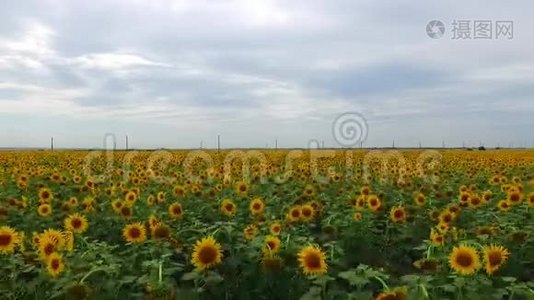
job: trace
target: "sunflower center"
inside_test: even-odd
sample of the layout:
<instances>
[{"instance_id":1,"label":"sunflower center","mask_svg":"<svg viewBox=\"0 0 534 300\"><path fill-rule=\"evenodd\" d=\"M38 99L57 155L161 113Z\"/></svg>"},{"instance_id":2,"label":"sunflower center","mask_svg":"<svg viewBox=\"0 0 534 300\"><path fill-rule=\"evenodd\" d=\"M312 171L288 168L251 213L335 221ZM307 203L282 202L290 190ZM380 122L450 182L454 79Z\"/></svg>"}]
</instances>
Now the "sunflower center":
<instances>
[{"instance_id":1,"label":"sunflower center","mask_svg":"<svg viewBox=\"0 0 534 300\"><path fill-rule=\"evenodd\" d=\"M214 247L208 246L201 248L198 254L199 260L204 264L209 264L215 261L216 258L218 253L217 254L217 250Z\"/></svg>"},{"instance_id":2,"label":"sunflower center","mask_svg":"<svg viewBox=\"0 0 534 300\"><path fill-rule=\"evenodd\" d=\"M311 269L319 269L321 266L321 261L320 257L316 254L315 253L311 253L305 257L305 262L307 267Z\"/></svg>"},{"instance_id":3,"label":"sunflower center","mask_svg":"<svg viewBox=\"0 0 534 300\"><path fill-rule=\"evenodd\" d=\"M497 266L501 264L502 260L502 258L501 253L497 252L491 252L488 257L488 261L491 266Z\"/></svg>"},{"instance_id":4,"label":"sunflower center","mask_svg":"<svg viewBox=\"0 0 534 300\"><path fill-rule=\"evenodd\" d=\"M254 203L253 205L253 209L256 210L260 210L261 206L259 203Z\"/></svg>"},{"instance_id":5,"label":"sunflower center","mask_svg":"<svg viewBox=\"0 0 534 300\"><path fill-rule=\"evenodd\" d=\"M12 240L12 236L9 234L0 234L0 246L5 246L10 245L10 244Z\"/></svg>"},{"instance_id":6,"label":"sunflower center","mask_svg":"<svg viewBox=\"0 0 534 300\"><path fill-rule=\"evenodd\" d=\"M458 264L459 265L463 267L470 267L473 263L473 258L467 253L461 253L456 257L456 261Z\"/></svg>"},{"instance_id":7,"label":"sunflower center","mask_svg":"<svg viewBox=\"0 0 534 300\"><path fill-rule=\"evenodd\" d=\"M82 225L82 221L79 219L76 218L71 221L71 223L72 227L76 229L79 229Z\"/></svg>"},{"instance_id":8,"label":"sunflower center","mask_svg":"<svg viewBox=\"0 0 534 300\"><path fill-rule=\"evenodd\" d=\"M306 208L302 210L302 214L307 217L311 216L312 212L310 209L306 209Z\"/></svg>"},{"instance_id":9,"label":"sunflower center","mask_svg":"<svg viewBox=\"0 0 534 300\"><path fill-rule=\"evenodd\" d=\"M52 259L50 263L50 265L53 270L57 270L60 266L60 263L58 259Z\"/></svg>"},{"instance_id":10,"label":"sunflower center","mask_svg":"<svg viewBox=\"0 0 534 300\"><path fill-rule=\"evenodd\" d=\"M129 232L129 236L132 238L139 238L141 235L141 230L139 228L133 227L135 228L130 228Z\"/></svg>"},{"instance_id":11,"label":"sunflower center","mask_svg":"<svg viewBox=\"0 0 534 300\"><path fill-rule=\"evenodd\" d=\"M233 205L230 203L229 203L225 205L225 209L228 211L232 211L233 209Z\"/></svg>"},{"instance_id":12,"label":"sunflower center","mask_svg":"<svg viewBox=\"0 0 534 300\"><path fill-rule=\"evenodd\" d=\"M54 245L50 243L48 244L44 247L43 251L46 256L48 256L52 254L54 250Z\"/></svg>"},{"instance_id":13,"label":"sunflower center","mask_svg":"<svg viewBox=\"0 0 534 300\"><path fill-rule=\"evenodd\" d=\"M276 245L274 242L270 241L268 241L267 244L268 248L271 250L275 249Z\"/></svg>"},{"instance_id":14,"label":"sunflower center","mask_svg":"<svg viewBox=\"0 0 534 300\"><path fill-rule=\"evenodd\" d=\"M300 216L300 212L297 210L293 210L291 213L293 217L298 218Z\"/></svg>"},{"instance_id":15,"label":"sunflower center","mask_svg":"<svg viewBox=\"0 0 534 300\"><path fill-rule=\"evenodd\" d=\"M398 210L394 212L394 216L396 219L400 219L404 217L404 212L402 210Z\"/></svg>"}]
</instances>

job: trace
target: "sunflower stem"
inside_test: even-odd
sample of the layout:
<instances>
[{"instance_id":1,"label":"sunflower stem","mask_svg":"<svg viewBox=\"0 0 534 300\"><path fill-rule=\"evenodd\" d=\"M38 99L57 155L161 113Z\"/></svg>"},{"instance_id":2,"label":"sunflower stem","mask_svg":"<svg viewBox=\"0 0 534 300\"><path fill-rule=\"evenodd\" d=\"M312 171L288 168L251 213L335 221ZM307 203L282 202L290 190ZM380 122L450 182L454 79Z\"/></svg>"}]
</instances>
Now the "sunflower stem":
<instances>
[{"instance_id":1,"label":"sunflower stem","mask_svg":"<svg viewBox=\"0 0 534 300\"><path fill-rule=\"evenodd\" d=\"M387 284L380 278L380 277L376 276L371 277L379 281L382 285L385 290L389 290L389 288Z\"/></svg>"},{"instance_id":2,"label":"sunflower stem","mask_svg":"<svg viewBox=\"0 0 534 300\"><path fill-rule=\"evenodd\" d=\"M162 261L160 261L159 264L158 277L158 281L161 286L162 280Z\"/></svg>"}]
</instances>

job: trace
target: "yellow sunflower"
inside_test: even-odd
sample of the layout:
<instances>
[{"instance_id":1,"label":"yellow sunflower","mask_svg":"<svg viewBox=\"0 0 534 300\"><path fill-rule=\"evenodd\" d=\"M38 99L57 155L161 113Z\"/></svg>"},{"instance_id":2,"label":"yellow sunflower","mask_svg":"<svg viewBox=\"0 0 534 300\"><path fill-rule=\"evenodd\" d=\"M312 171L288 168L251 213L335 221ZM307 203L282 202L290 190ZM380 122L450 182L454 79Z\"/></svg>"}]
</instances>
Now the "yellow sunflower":
<instances>
[{"instance_id":1,"label":"yellow sunflower","mask_svg":"<svg viewBox=\"0 0 534 300\"><path fill-rule=\"evenodd\" d=\"M491 245L483 248L483 254L485 266L485 270L487 274L491 275L497 271L508 258L510 254L507 249L502 246L498 245Z\"/></svg>"},{"instance_id":2,"label":"yellow sunflower","mask_svg":"<svg viewBox=\"0 0 534 300\"><path fill-rule=\"evenodd\" d=\"M197 269L202 271L217 265L221 263L223 255L221 248L221 246L214 238L210 236L197 241L194 247L191 262Z\"/></svg>"},{"instance_id":3,"label":"yellow sunflower","mask_svg":"<svg viewBox=\"0 0 534 300\"><path fill-rule=\"evenodd\" d=\"M376 300L406 300L407 298L407 292L408 292L406 287L399 287L394 289L385 291L377 295Z\"/></svg>"},{"instance_id":4,"label":"yellow sunflower","mask_svg":"<svg viewBox=\"0 0 534 300\"><path fill-rule=\"evenodd\" d=\"M252 240L257 234L258 229L257 228L254 224L251 224L246 226L243 232L246 239L248 240Z\"/></svg>"},{"instance_id":5,"label":"yellow sunflower","mask_svg":"<svg viewBox=\"0 0 534 300\"><path fill-rule=\"evenodd\" d=\"M298 258L299 264L302 270L305 275L318 275L325 274L327 271L326 255L319 247L310 245L301 249L298 254Z\"/></svg>"},{"instance_id":6,"label":"yellow sunflower","mask_svg":"<svg viewBox=\"0 0 534 300\"><path fill-rule=\"evenodd\" d=\"M402 223L406 221L407 215L405 208L401 206L395 206L397 207L393 207L390 211L390 217L393 222L398 223Z\"/></svg>"},{"instance_id":7,"label":"yellow sunflower","mask_svg":"<svg viewBox=\"0 0 534 300\"><path fill-rule=\"evenodd\" d=\"M452 268L457 272L462 275L470 275L475 273L480 267L480 261L479 256L477 251L474 247L465 245L461 245L459 246L455 246L449 256L449 263Z\"/></svg>"},{"instance_id":8,"label":"yellow sunflower","mask_svg":"<svg viewBox=\"0 0 534 300\"><path fill-rule=\"evenodd\" d=\"M415 195L414 200L415 204L418 206L424 206L426 204L427 200L424 194L423 193L419 193Z\"/></svg>"},{"instance_id":9,"label":"yellow sunflower","mask_svg":"<svg viewBox=\"0 0 534 300\"><path fill-rule=\"evenodd\" d=\"M144 226L140 223L133 223L126 225L123 229L123 236L126 241L132 243L141 243L145 241L146 237L146 230Z\"/></svg>"},{"instance_id":10,"label":"yellow sunflower","mask_svg":"<svg viewBox=\"0 0 534 300\"><path fill-rule=\"evenodd\" d=\"M38 196L39 194L39 202L42 203L49 203L52 199L53 201L54 196L53 192L48 188L41 188L39 191Z\"/></svg>"},{"instance_id":11,"label":"yellow sunflower","mask_svg":"<svg viewBox=\"0 0 534 300\"><path fill-rule=\"evenodd\" d=\"M281 242L279 238L275 236L267 236L264 241L265 245L264 249L263 250L264 253L274 253L278 252L281 246Z\"/></svg>"},{"instance_id":12,"label":"yellow sunflower","mask_svg":"<svg viewBox=\"0 0 534 300\"><path fill-rule=\"evenodd\" d=\"M314 208L309 204L304 204L306 205L302 205L300 210L301 214L301 220L304 220L302 221L307 222L313 219L314 213Z\"/></svg>"},{"instance_id":13,"label":"yellow sunflower","mask_svg":"<svg viewBox=\"0 0 534 300\"><path fill-rule=\"evenodd\" d=\"M236 206L234 202L232 200L228 199L224 199L221 204L220 209L223 214L229 217L232 217L236 212Z\"/></svg>"},{"instance_id":14,"label":"yellow sunflower","mask_svg":"<svg viewBox=\"0 0 534 300\"><path fill-rule=\"evenodd\" d=\"M267 272L273 272L281 270L283 266L283 262L281 258L276 254L268 253L269 254L264 254L262 258L262 266L264 271Z\"/></svg>"},{"instance_id":15,"label":"yellow sunflower","mask_svg":"<svg viewBox=\"0 0 534 300\"><path fill-rule=\"evenodd\" d=\"M534 192L532 192L527 195L527 202L530 207L534 207Z\"/></svg>"},{"instance_id":16,"label":"yellow sunflower","mask_svg":"<svg viewBox=\"0 0 534 300\"><path fill-rule=\"evenodd\" d=\"M56 252L54 252L48 257L47 264L47 270L49 274L53 277L56 277L64 271L64 264L63 260L62 255Z\"/></svg>"},{"instance_id":17,"label":"yellow sunflower","mask_svg":"<svg viewBox=\"0 0 534 300\"><path fill-rule=\"evenodd\" d=\"M82 233L86 231L88 227L88 222L85 216L82 215L77 213L76 213L69 215L64 221L64 225L67 230L77 233Z\"/></svg>"},{"instance_id":18,"label":"yellow sunflower","mask_svg":"<svg viewBox=\"0 0 534 300\"><path fill-rule=\"evenodd\" d=\"M382 204L380 199L375 195L369 195L367 198L367 204L370 209L375 212L379 210Z\"/></svg>"},{"instance_id":19,"label":"yellow sunflower","mask_svg":"<svg viewBox=\"0 0 534 300\"><path fill-rule=\"evenodd\" d=\"M20 234L18 233L12 228L8 226L3 226L1 227L0 228L0 253L4 253L5 254L14 252L15 249L17 245L21 243Z\"/></svg>"},{"instance_id":20,"label":"yellow sunflower","mask_svg":"<svg viewBox=\"0 0 534 300\"><path fill-rule=\"evenodd\" d=\"M52 208L50 204L44 203L40 205L39 205L38 209L38 213L39 215L44 217L49 216L52 212Z\"/></svg>"},{"instance_id":21,"label":"yellow sunflower","mask_svg":"<svg viewBox=\"0 0 534 300\"><path fill-rule=\"evenodd\" d=\"M288 218L290 222L295 222L300 220L301 216L301 207L297 205L291 207L289 212L288 214Z\"/></svg>"},{"instance_id":22,"label":"yellow sunflower","mask_svg":"<svg viewBox=\"0 0 534 300\"><path fill-rule=\"evenodd\" d=\"M172 203L168 208L169 215L174 219L179 219L181 218L183 214L183 210L181 204L177 203Z\"/></svg>"},{"instance_id":23,"label":"yellow sunflower","mask_svg":"<svg viewBox=\"0 0 534 300\"><path fill-rule=\"evenodd\" d=\"M276 236L280 235L282 229L280 223L276 222L275 222L270 225L269 230L272 235Z\"/></svg>"},{"instance_id":24,"label":"yellow sunflower","mask_svg":"<svg viewBox=\"0 0 534 300\"><path fill-rule=\"evenodd\" d=\"M252 215L258 215L264 212L265 205L261 198L256 198L252 200L249 205L249 209Z\"/></svg>"}]
</instances>

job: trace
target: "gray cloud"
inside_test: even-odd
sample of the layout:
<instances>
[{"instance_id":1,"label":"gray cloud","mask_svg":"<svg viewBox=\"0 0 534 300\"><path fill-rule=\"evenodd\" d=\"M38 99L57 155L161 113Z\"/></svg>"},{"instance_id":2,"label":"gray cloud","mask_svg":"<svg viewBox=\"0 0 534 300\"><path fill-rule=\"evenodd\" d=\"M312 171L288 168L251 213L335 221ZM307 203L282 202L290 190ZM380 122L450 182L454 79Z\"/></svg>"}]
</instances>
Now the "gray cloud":
<instances>
[{"instance_id":1,"label":"gray cloud","mask_svg":"<svg viewBox=\"0 0 534 300\"><path fill-rule=\"evenodd\" d=\"M129 133L140 147L197 146L200 139L210 140L222 133L228 146L261 146L278 136L284 146L306 146L308 140L314 138L334 144L329 128L336 115L348 111L360 111L370 123L369 144L389 145L394 138L399 144L416 145L419 140L440 146L442 138L456 144L469 139L495 144L520 143L534 138L525 128L532 127L534 68L533 21L528 12L534 7L527 0L506 4L496 1L476 1L468 3L424 3L408 0L379 3L375 1L244 1L187 1L183 0L69 2L47 1L4 1L0 17L0 126L10 128L10 133L0 133L0 146L33 146L47 144L47 136L60 134L70 147L92 147L106 132ZM514 40L451 40L451 22L455 19L473 19L514 20ZM425 35L426 22L438 18L446 23L446 35L437 41Z\"/></svg>"}]
</instances>

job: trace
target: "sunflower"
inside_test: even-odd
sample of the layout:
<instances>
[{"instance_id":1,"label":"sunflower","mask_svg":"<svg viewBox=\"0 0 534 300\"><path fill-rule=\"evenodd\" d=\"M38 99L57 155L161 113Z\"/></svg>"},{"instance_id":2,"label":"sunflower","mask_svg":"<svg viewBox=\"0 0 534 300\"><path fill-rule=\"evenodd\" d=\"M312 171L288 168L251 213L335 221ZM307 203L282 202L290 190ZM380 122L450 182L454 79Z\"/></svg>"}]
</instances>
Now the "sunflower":
<instances>
[{"instance_id":1,"label":"sunflower","mask_svg":"<svg viewBox=\"0 0 534 300\"><path fill-rule=\"evenodd\" d=\"M168 239L170 236L170 227L162 223L157 223L151 230L151 234L154 239Z\"/></svg>"},{"instance_id":2,"label":"sunflower","mask_svg":"<svg viewBox=\"0 0 534 300\"><path fill-rule=\"evenodd\" d=\"M54 196L53 192L48 188L41 188L38 193L39 197L39 202L42 203L49 203L52 199L53 201Z\"/></svg>"},{"instance_id":3,"label":"sunflower","mask_svg":"<svg viewBox=\"0 0 534 300\"><path fill-rule=\"evenodd\" d=\"M281 246L281 242L279 238L275 236L267 236L264 241L265 245L264 249L263 250L264 253L277 253Z\"/></svg>"},{"instance_id":4,"label":"sunflower","mask_svg":"<svg viewBox=\"0 0 534 300\"><path fill-rule=\"evenodd\" d=\"M469 206L472 208L478 208L484 204L484 202L480 197L478 194L472 194L469 199Z\"/></svg>"},{"instance_id":5,"label":"sunflower","mask_svg":"<svg viewBox=\"0 0 534 300\"><path fill-rule=\"evenodd\" d=\"M475 273L480 267L480 261L479 256L477 251L474 247L465 245L461 245L459 246L455 246L449 256L449 263L452 268L457 272L462 275L470 275Z\"/></svg>"},{"instance_id":6,"label":"sunflower","mask_svg":"<svg viewBox=\"0 0 534 300\"><path fill-rule=\"evenodd\" d=\"M301 207L297 205L291 207L289 212L288 214L288 218L290 222L295 222L301 219Z\"/></svg>"},{"instance_id":7,"label":"sunflower","mask_svg":"<svg viewBox=\"0 0 534 300\"><path fill-rule=\"evenodd\" d=\"M445 210L440 213L438 218L440 223L449 224L455 219L455 214L454 214L449 210Z\"/></svg>"},{"instance_id":8,"label":"sunflower","mask_svg":"<svg viewBox=\"0 0 534 300\"><path fill-rule=\"evenodd\" d=\"M149 195L146 200L148 206L151 206L155 204L156 203L156 199L154 195Z\"/></svg>"},{"instance_id":9,"label":"sunflower","mask_svg":"<svg viewBox=\"0 0 534 300\"><path fill-rule=\"evenodd\" d=\"M499 269L502 265L508 258L510 254L507 249L502 246L498 245L491 245L483 247L483 254L485 266L485 270L488 275L491 275Z\"/></svg>"},{"instance_id":10,"label":"sunflower","mask_svg":"<svg viewBox=\"0 0 534 300\"><path fill-rule=\"evenodd\" d=\"M148 223L150 228L153 229L154 229L154 227L160 223L160 220L154 215L150 215L148 219Z\"/></svg>"},{"instance_id":11,"label":"sunflower","mask_svg":"<svg viewBox=\"0 0 534 300\"><path fill-rule=\"evenodd\" d=\"M511 206L507 200L500 200L497 205L497 206L501 212L506 212L510 210L511 208Z\"/></svg>"},{"instance_id":12,"label":"sunflower","mask_svg":"<svg viewBox=\"0 0 534 300\"><path fill-rule=\"evenodd\" d=\"M59 249L56 244L54 240L50 237L46 237L42 235L39 238L38 250L41 260L46 262L52 253Z\"/></svg>"},{"instance_id":13,"label":"sunflower","mask_svg":"<svg viewBox=\"0 0 534 300\"><path fill-rule=\"evenodd\" d=\"M261 198L256 198L252 200L249 205L249 209L252 215L258 215L262 213L264 211L265 205Z\"/></svg>"},{"instance_id":14,"label":"sunflower","mask_svg":"<svg viewBox=\"0 0 534 300\"><path fill-rule=\"evenodd\" d=\"M252 240L257 234L257 228L255 225L251 224L246 226L243 232L246 239L248 240Z\"/></svg>"},{"instance_id":15,"label":"sunflower","mask_svg":"<svg viewBox=\"0 0 534 300\"><path fill-rule=\"evenodd\" d=\"M356 200L355 205L356 209L360 210L364 210L366 206L367 202L366 196L364 195L360 195Z\"/></svg>"},{"instance_id":16,"label":"sunflower","mask_svg":"<svg viewBox=\"0 0 534 300\"><path fill-rule=\"evenodd\" d=\"M15 231L14 229L8 226L4 226L0 227L0 253L13 253L17 245L21 243L21 241L20 234Z\"/></svg>"},{"instance_id":17,"label":"sunflower","mask_svg":"<svg viewBox=\"0 0 534 300\"><path fill-rule=\"evenodd\" d=\"M269 230L272 235L276 236L280 235L282 229L280 223L276 222L275 222L270 225Z\"/></svg>"},{"instance_id":18,"label":"sunflower","mask_svg":"<svg viewBox=\"0 0 534 300\"><path fill-rule=\"evenodd\" d=\"M63 232L63 237L65 241L64 249L70 252L72 252L74 248L74 235L72 231L71 231L68 230Z\"/></svg>"},{"instance_id":19,"label":"sunflower","mask_svg":"<svg viewBox=\"0 0 534 300\"><path fill-rule=\"evenodd\" d=\"M112 200L111 205L113 209L116 213L120 213L122 208L124 205L123 201L119 199L117 199L113 201Z\"/></svg>"},{"instance_id":20,"label":"sunflower","mask_svg":"<svg viewBox=\"0 0 534 300\"><path fill-rule=\"evenodd\" d=\"M527 202L530 207L534 207L534 192L532 192L527 195Z\"/></svg>"},{"instance_id":21,"label":"sunflower","mask_svg":"<svg viewBox=\"0 0 534 300\"><path fill-rule=\"evenodd\" d=\"M217 265L221 263L223 255L221 248L221 246L213 237L209 236L197 241L194 247L191 262L197 269L202 271Z\"/></svg>"},{"instance_id":22,"label":"sunflower","mask_svg":"<svg viewBox=\"0 0 534 300\"><path fill-rule=\"evenodd\" d=\"M356 221L361 221L362 217L362 213L358 211L356 211L355 213L354 211L353 218Z\"/></svg>"},{"instance_id":23,"label":"sunflower","mask_svg":"<svg viewBox=\"0 0 534 300\"><path fill-rule=\"evenodd\" d=\"M382 204L380 199L378 196L374 195L369 195L367 199L367 204L370 209L376 212L377 211L379 210Z\"/></svg>"},{"instance_id":24,"label":"sunflower","mask_svg":"<svg viewBox=\"0 0 534 300\"><path fill-rule=\"evenodd\" d=\"M44 203L40 205L39 205L38 209L38 213L39 215L44 217L49 216L52 212L52 208L50 204Z\"/></svg>"},{"instance_id":25,"label":"sunflower","mask_svg":"<svg viewBox=\"0 0 534 300\"><path fill-rule=\"evenodd\" d=\"M146 237L146 230L144 226L140 223L133 223L126 225L123 229L123 236L126 241L132 243L141 243L145 241Z\"/></svg>"},{"instance_id":26,"label":"sunflower","mask_svg":"<svg viewBox=\"0 0 534 300\"><path fill-rule=\"evenodd\" d=\"M376 300L406 300L407 298L407 292L408 292L406 287L398 287L391 290L384 291L377 295Z\"/></svg>"},{"instance_id":27,"label":"sunflower","mask_svg":"<svg viewBox=\"0 0 534 300\"><path fill-rule=\"evenodd\" d=\"M312 206L309 204L305 204L301 206L301 220L305 221L306 222L310 221L313 219L315 211L314 210L313 206Z\"/></svg>"},{"instance_id":28,"label":"sunflower","mask_svg":"<svg viewBox=\"0 0 534 300\"><path fill-rule=\"evenodd\" d=\"M175 196L180 197L184 197L186 193L185 187L181 185L178 185L174 187L173 191ZM163 195L162 199L165 200L164 194L161 195ZM159 198L158 199L159 201Z\"/></svg>"},{"instance_id":29,"label":"sunflower","mask_svg":"<svg viewBox=\"0 0 534 300\"><path fill-rule=\"evenodd\" d=\"M509 190L507 201L508 199L509 204L514 205L520 205L523 199L523 195L519 190L515 189L514 189L510 191Z\"/></svg>"},{"instance_id":30,"label":"sunflower","mask_svg":"<svg viewBox=\"0 0 534 300\"><path fill-rule=\"evenodd\" d=\"M131 217L133 214L133 208L126 206L122 206L120 210L120 215L123 217L127 219Z\"/></svg>"},{"instance_id":31,"label":"sunflower","mask_svg":"<svg viewBox=\"0 0 534 300\"><path fill-rule=\"evenodd\" d=\"M249 187L245 182L241 181L240 181L235 184L235 192L237 195L242 197L247 195L248 191L249 191Z\"/></svg>"},{"instance_id":32,"label":"sunflower","mask_svg":"<svg viewBox=\"0 0 534 300\"><path fill-rule=\"evenodd\" d=\"M76 213L68 216L64 221L64 225L67 230L77 233L82 233L86 231L88 227L88 222L85 216L84 216L80 214Z\"/></svg>"},{"instance_id":33,"label":"sunflower","mask_svg":"<svg viewBox=\"0 0 534 300\"><path fill-rule=\"evenodd\" d=\"M157 204L161 204L165 203L165 192L158 192L156 195L156 201L159 203Z\"/></svg>"},{"instance_id":34,"label":"sunflower","mask_svg":"<svg viewBox=\"0 0 534 300\"><path fill-rule=\"evenodd\" d=\"M179 219L181 218L183 214L183 210L181 204L177 203L172 203L168 208L168 212L172 219Z\"/></svg>"},{"instance_id":35,"label":"sunflower","mask_svg":"<svg viewBox=\"0 0 534 300\"><path fill-rule=\"evenodd\" d=\"M439 265L439 261L435 259L427 258L422 258L413 262L413 266L419 270L428 272L435 271L438 269Z\"/></svg>"},{"instance_id":36,"label":"sunflower","mask_svg":"<svg viewBox=\"0 0 534 300\"><path fill-rule=\"evenodd\" d=\"M48 257L47 264L47 270L49 274L53 277L56 277L64 271L64 264L62 256L56 252L54 252Z\"/></svg>"},{"instance_id":37,"label":"sunflower","mask_svg":"<svg viewBox=\"0 0 534 300\"><path fill-rule=\"evenodd\" d=\"M263 255L262 260L262 266L264 271L267 272L274 272L282 269L283 265L283 261L282 260L278 255L270 253L268 253Z\"/></svg>"},{"instance_id":38,"label":"sunflower","mask_svg":"<svg viewBox=\"0 0 534 300\"><path fill-rule=\"evenodd\" d=\"M396 206L398 207L393 207L390 212L390 217L393 222L398 223L402 223L406 221L407 215L405 208L401 206Z\"/></svg>"},{"instance_id":39,"label":"sunflower","mask_svg":"<svg viewBox=\"0 0 534 300\"><path fill-rule=\"evenodd\" d=\"M62 249L65 244L65 240L63 235L61 231L54 229L50 228L46 230L40 235L40 240L50 240L57 249Z\"/></svg>"},{"instance_id":40,"label":"sunflower","mask_svg":"<svg viewBox=\"0 0 534 300\"><path fill-rule=\"evenodd\" d=\"M430 237L431 241L434 246L443 246L445 241L445 239L443 235L435 231L432 227Z\"/></svg>"},{"instance_id":41,"label":"sunflower","mask_svg":"<svg viewBox=\"0 0 534 300\"><path fill-rule=\"evenodd\" d=\"M299 264L302 270L305 275L318 275L325 274L327 271L326 254L317 246L309 245L301 249L298 254L298 258Z\"/></svg>"},{"instance_id":42,"label":"sunflower","mask_svg":"<svg viewBox=\"0 0 534 300\"><path fill-rule=\"evenodd\" d=\"M423 193L419 193L415 195L414 200L415 204L418 206L424 206L426 204L427 200L424 194Z\"/></svg>"},{"instance_id":43,"label":"sunflower","mask_svg":"<svg viewBox=\"0 0 534 300\"><path fill-rule=\"evenodd\" d=\"M232 200L228 199L224 199L221 204L220 209L223 214L229 217L232 217L236 212L236 206L234 202Z\"/></svg>"},{"instance_id":44,"label":"sunflower","mask_svg":"<svg viewBox=\"0 0 534 300\"><path fill-rule=\"evenodd\" d=\"M135 191L129 191L125 194L124 199L124 205L131 207L134 205L137 200L138 197Z\"/></svg>"}]
</instances>

